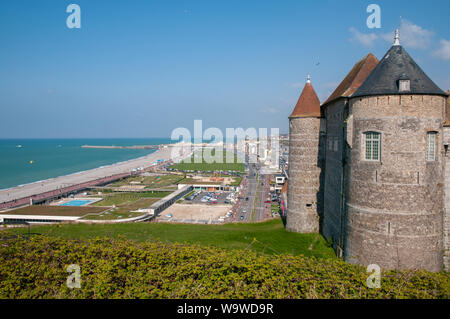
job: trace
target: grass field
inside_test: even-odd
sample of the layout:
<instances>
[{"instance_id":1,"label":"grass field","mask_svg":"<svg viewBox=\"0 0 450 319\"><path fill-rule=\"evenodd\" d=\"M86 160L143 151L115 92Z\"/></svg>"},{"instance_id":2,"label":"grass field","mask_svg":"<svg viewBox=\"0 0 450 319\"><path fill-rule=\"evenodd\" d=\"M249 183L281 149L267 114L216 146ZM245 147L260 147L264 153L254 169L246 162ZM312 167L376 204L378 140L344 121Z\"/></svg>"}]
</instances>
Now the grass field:
<instances>
[{"instance_id":1,"label":"grass field","mask_svg":"<svg viewBox=\"0 0 450 319\"><path fill-rule=\"evenodd\" d=\"M228 163L226 159L227 151L219 152L217 157L221 159L221 163L214 162L208 163L205 158L208 153L200 151L193 154L191 158L181 162L177 164L171 165L170 168L179 170L184 171L233 171L244 172L245 170L244 165L240 159L235 155L232 163ZM211 151L212 156L216 156L214 150Z\"/></svg>"},{"instance_id":2,"label":"grass field","mask_svg":"<svg viewBox=\"0 0 450 319\"><path fill-rule=\"evenodd\" d=\"M108 220L123 219L135 217L145 214L138 212L131 212L140 208L150 207L154 202L159 201L159 198L142 198L132 203L119 206L115 208L112 208L107 211L100 214L90 215L82 219L87 220Z\"/></svg>"},{"instance_id":3,"label":"grass field","mask_svg":"<svg viewBox=\"0 0 450 319\"><path fill-rule=\"evenodd\" d=\"M170 185L179 184L177 183L185 177L183 176L173 174L171 175L149 176L135 176L126 178L122 180L109 185L107 186L114 187L119 187L129 185L141 185L146 186L147 189L155 188L159 188L166 187Z\"/></svg>"},{"instance_id":4,"label":"grass field","mask_svg":"<svg viewBox=\"0 0 450 319\"><path fill-rule=\"evenodd\" d=\"M112 195L105 196L103 200L102 200L91 205L93 206L103 206L124 205L131 204L142 198L162 198L170 194L172 192L162 192L156 191L154 192L141 192L119 193L115 193Z\"/></svg>"},{"instance_id":5,"label":"grass field","mask_svg":"<svg viewBox=\"0 0 450 319\"><path fill-rule=\"evenodd\" d=\"M321 235L317 234L302 234L286 231L280 218L262 223L242 223L219 225L198 225L154 223L133 223L100 225L78 224L73 224L42 226L33 226L33 233L69 239L87 239L101 237L117 238L122 237L139 242L159 240L166 243L185 243L198 244L223 248L230 250L235 249L250 249L257 252L268 254L277 254L286 253L294 255L303 254L301 255L328 258L335 258L334 252ZM16 234L27 233L25 228L8 229L4 232Z\"/></svg>"}]
</instances>

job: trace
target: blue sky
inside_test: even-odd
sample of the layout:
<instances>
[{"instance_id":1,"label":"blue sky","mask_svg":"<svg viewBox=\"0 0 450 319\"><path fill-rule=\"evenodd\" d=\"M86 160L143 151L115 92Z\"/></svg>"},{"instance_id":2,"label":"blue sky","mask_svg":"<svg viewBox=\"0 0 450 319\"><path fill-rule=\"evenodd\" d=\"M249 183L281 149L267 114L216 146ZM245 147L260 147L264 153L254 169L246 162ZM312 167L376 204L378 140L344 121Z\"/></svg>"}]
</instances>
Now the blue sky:
<instances>
[{"instance_id":1,"label":"blue sky","mask_svg":"<svg viewBox=\"0 0 450 319\"><path fill-rule=\"evenodd\" d=\"M192 129L194 119L202 119L204 127L268 127L279 127L282 133L288 130L288 117L298 98L308 72L322 102L328 96L356 62L370 51L380 59L393 43L392 35L395 28L400 27L402 44L429 76L444 90L450 89L450 19L450 0L411 1L317 1L213 0L208 1L70 0L42 0L38 1L2 0L0 4L0 138L29 137L168 137L177 126ZM81 29L68 29L66 7L73 2L81 7ZM381 29L368 29L366 7L373 2L381 7Z\"/></svg>"}]
</instances>

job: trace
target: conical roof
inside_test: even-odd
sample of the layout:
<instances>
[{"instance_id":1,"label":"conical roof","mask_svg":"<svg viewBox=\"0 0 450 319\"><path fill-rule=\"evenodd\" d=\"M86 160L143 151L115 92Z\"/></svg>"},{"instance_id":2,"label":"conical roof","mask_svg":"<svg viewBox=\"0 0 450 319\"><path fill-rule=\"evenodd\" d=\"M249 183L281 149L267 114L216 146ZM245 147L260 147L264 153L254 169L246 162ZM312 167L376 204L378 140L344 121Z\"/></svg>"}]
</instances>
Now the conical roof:
<instances>
[{"instance_id":1,"label":"conical roof","mask_svg":"<svg viewBox=\"0 0 450 319\"><path fill-rule=\"evenodd\" d=\"M330 96L323 104L323 106L341 97L350 97L361 85L375 68L379 62L377 58L371 53L369 53L359 61L355 64L351 70L344 79Z\"/></svg>"},{"instance_id":2,"label":"conical roof","mask_svg":"<svg viewBox=\"0 0 450 319\"><path fill-rule=\"evenodd\" d=\"M308 80L304 87L302 92L294 109L292 113L288 118L303 117L321 117L320 106L320 102L308 76Z\"/></svg>"},{"instance_id":3,"label":"conical roof","mask_svg":"<svg viewBox=\"0 0 450 319\"><path fill-rule=\"evenodd\" d=\"M403 47L398 44L394 44L388 51L364 82L353 95L353 97L376 95L403 94L417 94L446 95L422 70L409 55ZM405 80L410 79L410 90L399 92L399 80Z\"/></svg>"}]
</instances>

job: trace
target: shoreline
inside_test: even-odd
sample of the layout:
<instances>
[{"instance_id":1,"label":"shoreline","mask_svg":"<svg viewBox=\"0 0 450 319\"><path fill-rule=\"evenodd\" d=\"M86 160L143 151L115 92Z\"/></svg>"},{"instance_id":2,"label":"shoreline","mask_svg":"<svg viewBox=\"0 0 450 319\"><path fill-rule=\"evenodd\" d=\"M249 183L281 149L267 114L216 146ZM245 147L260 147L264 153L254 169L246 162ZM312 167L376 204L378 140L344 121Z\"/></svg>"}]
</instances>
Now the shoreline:
<instances>
[{"instance_id":1,"label":"shoreline","mask_svg":"<svg viewBox=\"0 0 450 319\"><path fill-rule=\"evenodd\" d=\"M155 153L159 150L155 149L155 152L142 156L128 160L124 161L117 162L110 164L92 168L63 175L61 175L40 180L22 184L6 188L0 188L0 196L2 192L12 190L16 188L22 188L29 185L36 184L60 178L67 177L77 174L86 172L97 169L109 167L118 164L125 163L146 157ZM2 202L0 199L0 203Z\"/></svg>"},{"instance_id":2,"label":"shoreline","mask_svg":"<svg viewBox=\"0 0 450 319\"><path fill-rule=\"evenodd\" d=\"M153 163L162 158L165 162L171 159L172 147L167 147L137 158L111 164L91 169L34 182L0 190L0 205L35 196L42 194L59 190L94 181L122 174L131 174L132 170L139 167L151 167Z\"/></svg>"}]
</instances>

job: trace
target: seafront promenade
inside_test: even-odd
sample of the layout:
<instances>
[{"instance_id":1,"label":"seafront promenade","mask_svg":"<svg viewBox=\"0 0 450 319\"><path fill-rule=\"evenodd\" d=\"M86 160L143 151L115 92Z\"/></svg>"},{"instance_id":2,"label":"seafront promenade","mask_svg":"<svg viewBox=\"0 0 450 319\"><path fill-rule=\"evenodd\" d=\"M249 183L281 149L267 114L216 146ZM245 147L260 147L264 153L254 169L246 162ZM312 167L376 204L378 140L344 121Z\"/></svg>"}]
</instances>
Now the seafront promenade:
<instances>
[{"instance_id":1,"label":"seafront promenade","mask_svg":"<svg viewBox=\"0 0 450 319\"><path fill-rule=\"evenodd\" d=\"M0 210L29 204L31 199L37 201L67 193L83 189L87 187L101 184L130 175L133 169L141 167L151 167L152 163L160 159L165 161L170 160L173 148L168 146L146 156L106 166L41 181L7 189L0 191Z\"/></svg>"}]
</instances>

